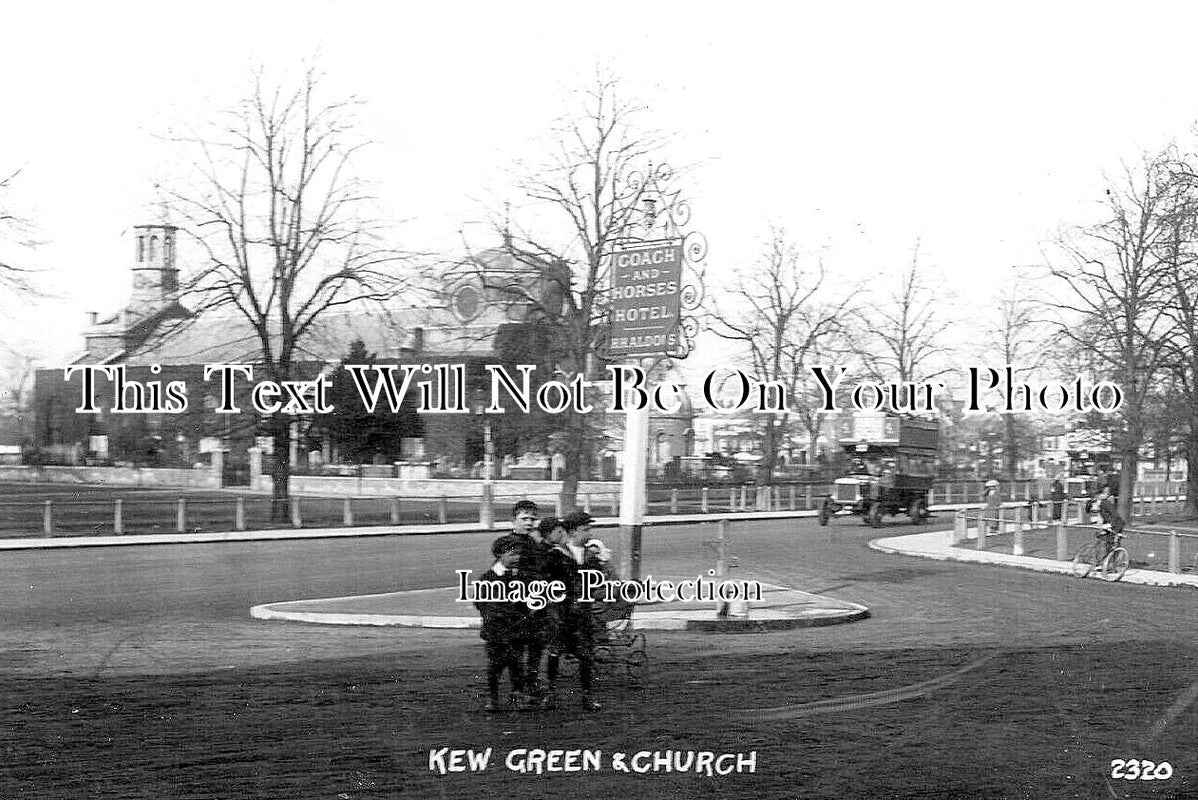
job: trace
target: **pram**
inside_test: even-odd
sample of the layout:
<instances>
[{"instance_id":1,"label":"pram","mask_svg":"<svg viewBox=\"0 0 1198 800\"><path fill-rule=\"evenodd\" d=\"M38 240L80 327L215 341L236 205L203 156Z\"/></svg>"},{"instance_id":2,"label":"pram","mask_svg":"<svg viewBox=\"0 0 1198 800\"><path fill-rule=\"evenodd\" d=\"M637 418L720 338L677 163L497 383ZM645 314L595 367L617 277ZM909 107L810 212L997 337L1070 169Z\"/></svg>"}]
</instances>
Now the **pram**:
<instances>
[{"instance_id":1,"label":"pram","mask_svg":"<svg viewBox=\"0 0 1198 800\"><path fill-rule=\"evenodd\" d=\"M644 633L633 629L633 613L636 605L626 601L619 600L611 602L596 603L592 611L594 627L595 659L599 665L622 665L630 678L637 681L643 678L648 659L646 650L647 640Z\"/></svg>"}]
</instances>

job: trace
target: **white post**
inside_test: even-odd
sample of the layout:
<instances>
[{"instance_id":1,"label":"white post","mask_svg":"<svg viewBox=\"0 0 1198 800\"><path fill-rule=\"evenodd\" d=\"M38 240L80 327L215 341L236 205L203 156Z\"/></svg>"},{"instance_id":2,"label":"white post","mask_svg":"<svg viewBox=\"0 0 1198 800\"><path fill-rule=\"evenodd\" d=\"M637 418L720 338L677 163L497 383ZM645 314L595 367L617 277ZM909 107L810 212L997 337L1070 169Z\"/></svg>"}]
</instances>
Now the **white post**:
<instances>
[{"instance_id":1,"label":"white post","mask_svg":"<svg viewBox=\"0 0 1198 800\"><path fill-rule=\"evenodd\" d=\"M622 479L619 517L620 531L620 574L630 580L640 580L642 526L645 510L648 431L649 414L647 408L626 411L625 420L624 465Z\"/></svg>"}]
</instances>

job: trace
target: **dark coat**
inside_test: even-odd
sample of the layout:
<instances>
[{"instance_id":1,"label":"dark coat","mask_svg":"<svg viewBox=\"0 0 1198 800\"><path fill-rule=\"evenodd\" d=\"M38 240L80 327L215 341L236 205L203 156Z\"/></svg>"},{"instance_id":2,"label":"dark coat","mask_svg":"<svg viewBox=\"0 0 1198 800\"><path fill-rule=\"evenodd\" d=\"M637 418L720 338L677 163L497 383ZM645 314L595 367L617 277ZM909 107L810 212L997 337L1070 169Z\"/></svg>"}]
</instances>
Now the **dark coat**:
<instances>
[{"instance_id":1,"label":"dark coat","mask_svg":"<svg viewBox=\"0 0 1198 800\"><path fill-rule=\"evenodd\" d=\"M525 602L475 602L475 605L482 618L480 635L485 641L496 643L523 644L543 642L547 635L547 609L532 610ZM500 576L491 568L484 573L479 580L505 583L520 582L525 583L534 578L520 569L514 576L511 570Z\"/></svg>"}]
</instances>

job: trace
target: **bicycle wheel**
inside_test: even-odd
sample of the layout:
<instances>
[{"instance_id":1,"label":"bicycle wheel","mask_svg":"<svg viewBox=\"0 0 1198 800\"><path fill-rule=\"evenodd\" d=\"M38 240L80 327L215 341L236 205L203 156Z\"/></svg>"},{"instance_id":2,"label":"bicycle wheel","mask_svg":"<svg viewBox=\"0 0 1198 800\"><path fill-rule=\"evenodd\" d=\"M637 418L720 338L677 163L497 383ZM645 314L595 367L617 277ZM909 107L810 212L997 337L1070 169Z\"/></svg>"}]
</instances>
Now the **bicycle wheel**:
<instances>
[{"instance_id":1,"label":"bicycle wheel","mask_svg":"<svg viewBox=\"0 0 1198 800\"><path fill-rule=\"evenodd\" d=\"M1101 565L1100 576L1106 581L1117 581L1123 576L1130 564L1130 555L1124 547L1117 547L1104 558Z\"/></svg>"},{"instance_id":2,"label":"bicycle wheel","mask_svg":"<svg viewBox=\"0 0 1198 800\"><path fill-rule=\"evenodd\" d=\"M1072 571L1075 576L1080 577L1084 577L1088 576L1098 563L1099 551L1098 543L1094 542L1084 546L1077 552L1073 559L1072 566Z\"/></svg>"}]
</instances>

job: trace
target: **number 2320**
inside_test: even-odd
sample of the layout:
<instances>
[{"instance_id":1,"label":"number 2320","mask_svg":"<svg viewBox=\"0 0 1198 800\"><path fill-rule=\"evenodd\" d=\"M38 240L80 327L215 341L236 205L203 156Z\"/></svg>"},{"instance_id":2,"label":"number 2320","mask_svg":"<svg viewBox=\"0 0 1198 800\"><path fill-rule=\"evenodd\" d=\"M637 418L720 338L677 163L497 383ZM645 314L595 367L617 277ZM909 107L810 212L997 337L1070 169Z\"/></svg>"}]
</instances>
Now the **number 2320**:
<instances>
[{"instance_id":1,"label":"number 2320","mask_svg":"<svg viewBox=\"0 0 1198 800\"><path fill-rule=\"evenodd\" d=\"M1148 760L1129 759L1131 760L1113 759L1111 763L1111 770L1110 777L1114 779L1135 780L1169 780L1173 774L1173 768L1169 762L1162 762L1158 763Z\"/></svg>"}]
</instances>

